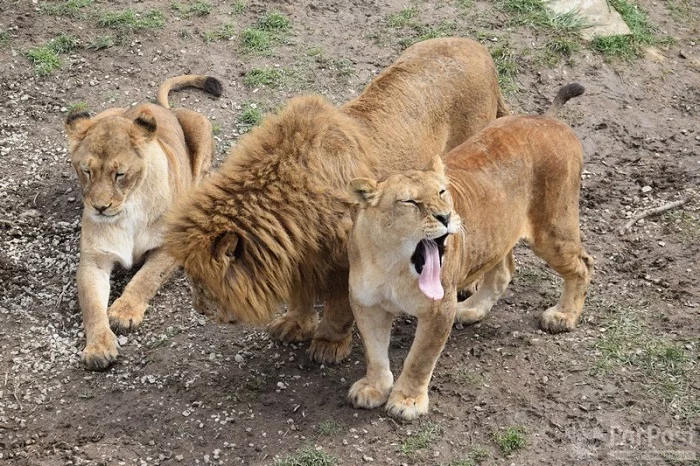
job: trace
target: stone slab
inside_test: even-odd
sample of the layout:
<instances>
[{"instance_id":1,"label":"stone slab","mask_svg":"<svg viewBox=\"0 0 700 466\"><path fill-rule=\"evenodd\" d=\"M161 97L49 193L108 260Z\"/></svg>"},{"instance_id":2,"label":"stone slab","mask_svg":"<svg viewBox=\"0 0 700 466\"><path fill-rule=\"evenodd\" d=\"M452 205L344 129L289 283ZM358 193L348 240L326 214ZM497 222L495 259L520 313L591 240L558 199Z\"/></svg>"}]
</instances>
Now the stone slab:
<instances>
[{"instance_id":1,"label":"stone slab","mask_svg":"<svg viewBox=\"0 0 700 466\"><path fill-rule=\"evenodd\" d=\"M596 37L602 36L629 35L631 31L618 12L609 4L607 0L545 0L544 2L547 7L557 14L564 14L573 11L581 17L585 26L581 31L582 38L589 41Z\"/></svg>"}]
</instances>

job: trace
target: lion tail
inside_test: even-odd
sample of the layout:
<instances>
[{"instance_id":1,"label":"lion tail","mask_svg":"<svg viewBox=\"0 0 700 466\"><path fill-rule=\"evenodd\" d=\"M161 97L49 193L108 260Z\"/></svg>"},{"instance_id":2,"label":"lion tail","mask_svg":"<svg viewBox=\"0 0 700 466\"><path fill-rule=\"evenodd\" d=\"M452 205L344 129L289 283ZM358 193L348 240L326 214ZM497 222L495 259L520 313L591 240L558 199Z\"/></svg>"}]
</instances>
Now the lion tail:
<instances>
[{"instance_id":1,"label":"lion tail","mask_svg":"<svg viewBox=\"0 0 700 466\"><path fill-rule=\"evenodd\" d=\"M563 105L572 98L582 95L586 89L583 86L577 83L571 83L560 88L550 108L546 111L545 115L551 117L555 117Z\"/></svg>"},{"instance_id":2,"label":"lion tail","mask_svg":"<svg viewBox=\"0 0 700 466\"><path fill-rule=\"evenodd\" d=\"M217 97L221 96L222 90L222 83L216 78L204 75L183 75L167 79L159 88L156 99L157 103L166 109L170 108L168 101L168 95L171 90L177 90L188 87L195 87L203 90Z\"/></svg>"},{"instance_id":3,"label":"lion tail","mask_svg":"<svg viewBox=\"0 0 700 466\"><path fill-rule=\"evenodd\" d=\"M496 117L498 118L510 115L511 113L509 108L506 103L502 93L501 94L500 89L499 87L497 106L497 112Z\"/></svg>"}]
</instances>

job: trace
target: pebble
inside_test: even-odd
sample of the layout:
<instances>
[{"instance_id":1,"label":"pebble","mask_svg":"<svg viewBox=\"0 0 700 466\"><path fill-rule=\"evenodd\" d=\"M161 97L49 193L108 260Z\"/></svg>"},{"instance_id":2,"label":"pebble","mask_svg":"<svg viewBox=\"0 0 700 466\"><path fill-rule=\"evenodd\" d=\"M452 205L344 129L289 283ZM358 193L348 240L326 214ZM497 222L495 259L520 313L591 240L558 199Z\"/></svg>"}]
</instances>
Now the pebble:
<instances>
[{"instance_id":1,"label":"pebble","mask_svg":"<svg viewBox=\"0 0 700 466\"><path fill-rule=\"evenodd\" d=\"M652 187L647 185L647 186L642 187L641 191L643 192L641 193L647 193L652 191Z\"/></svg>"}]
</instances>

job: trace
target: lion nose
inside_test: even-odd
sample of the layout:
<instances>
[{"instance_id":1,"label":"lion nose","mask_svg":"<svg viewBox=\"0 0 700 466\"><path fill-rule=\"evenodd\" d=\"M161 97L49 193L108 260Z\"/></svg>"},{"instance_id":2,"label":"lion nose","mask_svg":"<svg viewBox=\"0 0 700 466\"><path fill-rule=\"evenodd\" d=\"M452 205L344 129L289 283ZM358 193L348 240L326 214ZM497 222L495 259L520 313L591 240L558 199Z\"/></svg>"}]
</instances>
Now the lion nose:
<instances>
[{"instance_id":1,"label":"lion nose","mask_svg":"<svg viewBox=\"0 0 700 466\"><path fill-rule=\"evenodd\" d=\"M447 227L449 223L450 217L451 216L449 213L445 214L442 213L438 214L433 214L433 216L445 226Z\"/></svg>"},{"instance_id":2,"label":"lion nose","mask_svg":"<svg viewBox=\"0 0 700 466\"><path fill-rule=\"evenodd\" d=\"M93 205L94 208L101 214L107 209L111 206L111 202L110 204L102 206Z\"/></svg>"}]
</instances>

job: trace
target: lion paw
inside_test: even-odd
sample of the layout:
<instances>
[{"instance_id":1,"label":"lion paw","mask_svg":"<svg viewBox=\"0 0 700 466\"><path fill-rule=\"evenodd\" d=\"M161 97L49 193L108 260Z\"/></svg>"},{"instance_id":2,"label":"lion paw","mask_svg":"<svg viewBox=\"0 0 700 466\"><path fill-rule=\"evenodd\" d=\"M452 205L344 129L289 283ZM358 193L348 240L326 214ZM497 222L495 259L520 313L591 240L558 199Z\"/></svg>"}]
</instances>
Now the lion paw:
<instances>
[{"instance_id":1,"label":"lion paw","mask_svg":"<svg viewBox=\"0 0 700 466\"><path fill-rule=\"evenodd\" d=\"M276 318L269 323L267 329L270 336L274 339L284 342L297 342L306 341L312 338L316 327L316 318L305 320L296 319L285 314Z\"/></svg>"},{"instance_id":2,"label":"lion paw","mask_svg":"<svg viewBox=\"0 0 700 466\"><path fill-rule=\"evenodd\" d=\"M119 334L127 334L136 330L141 325L143 318L149 304L142 302L138 302L134 303L123 297L119 297L108 309L108 315L111 328Z\"/></svg>"},{"instance_id":3,"label":"lion paw","mask_svg":"<svg viewBox=\"0 0 700 466\"><path fill-rule=\"evenodd\" d=\"M82 353L82 360L88 370L98 371L107 369L110 365L116 361L119 346L116 335L108 328L103 331L89 337L85 348Z\"/></svg>"},{"instance_id":4,"label":"lion paw","mask_svg":"<svg viewBox=\"0 0 700 466\"><path fill-rule=\"evenodd\" d=\"M473 324L479 322L485 318L488 312L475 308L462 308L458 306L458 310L455 316L455 322L458 323L468 325Z\"/></svg>"},{"instance_id":5,"label":"lion paw","mask_svg":"<svg viewBox=\"0 0 700 466\"><path fill-rule=\"evenodd\" d=\"M356 408L372 409L380 406L387 401L391 388L391 383L384 389L371 384L368 378L364 377L353 384L348 393L348 398Z\"/></svg>"},{"instance_id":6,"label":"lion paw","mask_svg":"<svg viewBox=\"0 0 700 466\"><path fill-rule=\"evenodd\" d=\"M422 393L414 397L407 396L399 391L393 390L387 402L386 409L387 413L392 417L408 421L413 420L422 415L427 414L429 403L428 392Z\"/></svg>"},{"instance_id":7,"label":"lion paw","mask_svg":"<svg viewBox=\"0 0 700 466\"><path fill-rule=\"evenodd\" d=\"M308 352L311 359L317 362L326 364L331 363L339 363L350 354L352 343L352 333L349 333L346 337L339 341L333 341L328 339L316 337L313 339Z\"/></svg>"},{"instance_id":8,"label":"lion paw","mask_svg":"<svg viewBox=\"0 0 700 466\"><path fill-rule=\"evenodd\" d=\"M572 331L576 327L578 320L578 315L574 312L562 312L556 305L543 313L540 320L540 326L542 329L551 333L558 333L568 331Z\"/></svg>"}]
</instances>

